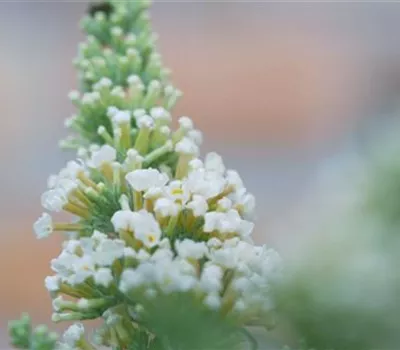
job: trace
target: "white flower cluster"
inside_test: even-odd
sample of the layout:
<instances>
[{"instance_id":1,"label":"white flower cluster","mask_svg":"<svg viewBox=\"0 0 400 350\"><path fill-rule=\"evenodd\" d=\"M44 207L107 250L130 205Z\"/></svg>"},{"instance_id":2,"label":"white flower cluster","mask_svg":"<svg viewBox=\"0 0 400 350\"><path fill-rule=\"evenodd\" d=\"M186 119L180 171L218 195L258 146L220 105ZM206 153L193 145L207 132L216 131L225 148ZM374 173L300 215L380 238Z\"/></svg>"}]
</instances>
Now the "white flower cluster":
<instances>
[{"instance_id":1,"label":"white flower cluster","mask_svg":"<svg viewBox=\"0 0 400 350\"><path fill-rule=\"evenodd\" d=\"M160 293L183 292L193 292L198 295L200 294L205 305L213 309L223 309L228 312L253 312L257 309L260 314L270 311L272 304L268 294L270 282L280 272L280 258L275 252L264 247L256 247L237 238L230 239L223 242L215 238L205 242L195 242L189 239L175 242L173 250L166 242L154 254L146 256L137 256L141 263L135 268L128 268L123 271L119 287L122 292L134 296L137 291L142 292L150 298L155 298ZM226 277L231 270L232 272L231 278L227 281Z\"/></svg>"},{"instance_id":2,"label":"white flower cluster","mask_svg":"<svg viewBox=\"0 0 400 350\"><path fill-rule=\"evenodd\" d=\"M138 232L143 231L149 233L153 232L152 242L154 243L162 237L157 219L162 226L166 219L177 217L182 213L186 214L181 219L183 225L189 229L195 222L204 222L200 232L208 234L209 238L214 235L229 237L233 235L238 235L244 239L248 238L253 228L253 223L243 218L252 218L255 204L253 196L246 191L238 174L232 170L225 172L225 168L220 157L215 153L208 153L204 164L198 157L188 163L188 176L180 180L170 180L166 174L152 168L136 170L128 173L125 177L127 182L135 193L143 193L144 205L146 209L154 212L154 216L145 211L133 212L127 209L116 212L111 220L116 231L125 230L133 230L138 238ZM191 232L187 232L187 235L197 236L193 226Z\"/></svg>"},{"instance_id":3,"label":"white flower cluster","mask_svg":"<svg viewBox=\"0 0 400 350\"><path fill-rule=\"evenodd\" d=\"M215 153L208 153L203 162L198 156L198 137L192 137L198 134L189 118L182 117L177 130L164 140L164 144L149 151L138 152L136 148L127 148L122 157L113 145L92 146L79 162L71 162L57 175L51 176L48 182L49 190L42 195L42 204L46 209L57 212L65 209L79 218L71 223L55 223L49 214L44 213L33 226L39 238L47 236L54 230L76 232L65 244L62 253L50 263L56 275L46 278L46 287L54 296L55 320L81 319L95 314L99 316L111 306L119 302L113 293L119 290L128 299L136 299L137 293L152 299L161 293L183 292L198 296L209 308L230 313L242 313L254 317L272 309L269 293L270 280L279 274L280 260L275 252L252 244L251 235L254 225L252 221L255 203L254 196L248 193L237 171L226 169L221 157ZM157 125L156 135L165 124L158 121L171 121L168 113L161 108L153 109L150 116L136 110L132 113L113 108L109 114L115 122L125 122L135 115L141 128L137 136L150 125ZM75 303L64 300L59 294L64 294L80 299ZM143 168L150 156L158 168ZM168 154L175 162L157 162ZM151 144L153 133L147 133L147 144ZM98 298L98 291L109 298Z\"/></svg>"},{"instance_id":4,"label":"white flower cluster","mask_svg":"<svg viewBox=\"0 0 400 350\"><path fill-rule=\"evenodd\" d=\"M198 148L201 142L201 133L193 128L193 124L189 118L185 117L180 118L180 127L173 134L168 125L171 121L171 115L162 107L151 108L149 116L143 108L132 112L119 110L115 107L110 107L108 113L113 123L113 132L116 137L111 137L103 126L98 130L108 143L101 146L94 144L87 150L82 148L79 150L80 162L72 161L57 175L50 176L48 183L49 190L42 195L42 204L45 209L56 212L64 210L80 215L90 199L98 193L107 181L118 181L121 174L126 174L135 169L150 166L154 164L160 167L164 164L164 171L171 176L182 177L188 170L188 162L198 154ZM40 237L48 235L51 231L52 223L48 216L44 215L35 225L35 231ZM146 181L147 173L127 175L127 181L140 182L139 176L144 177L142 181ZM101 172L103 182L95 185L90 177L95 170ZM135 142L131 143L130 135L131 131L130 118L134 118L138 128L133 130L136 135ZM178 156L176 171L166 164L173 162L176 156ZM122 162L118 162L118 153L124 154L125 158ZM144 182L143 186L151 187Z\"/></svg>"},{"instance_id":5,"label":"white flower cluster","mask_svg":"<svg viewBox=\"0 0 400 350\"><path fill-rule=\"evenodd\" d=\"M183 210L189 210L196 217L205 216L204 232L218 232L222 234L239 233L242 237L250 235L253 225L244 219L250 219L253 214L255 202L253 196L247 192L237 172L230 170L226 170L221 158L215 153L209 153L203 162L197 157L202 134L195 129L190 119L184 116L180 120L180 127L173 134L160 131L170 122L170 114L161 107L151 109L151 117L142 110L136 110L132 113L140 126L134 147L125 149L125 158L118 162L118 150L124 150L121 140L100 146L94 145L86 152L81 151L82 160L78 162L72 161L57 175L50 176L48 183L49 190L42 195L42 204L47 210L57 212L65 210L84 218L90 216L91 203L97 200L102 191L111 183L121 187L121 194L126 191L125 180L133 192L127 191L127 195L135 193L134 208L137 212L143 205L152 209L158 217L173 217ZM49 214L43 214L34 226L37 237L46 237L55 227ZM113 108L110 114L114 120L127 120L131 113ZM124 217L127 224L128 213L117 213L114 218L117 226ZM141 169L153 164L163 171L153 168ZM73 231L80 225L68 225ZM58 228L65 229L65 224Z\"/></svg>"},{"instance_id":6,"label":"white flower cluster","mask_svg":"<svg viewBox=\"0 0 400 350\"><path fill-rule=\"evenodd\" d=\"M262 319L273 307L270 290L271 281L280 274L281 263L278 254L264 246L255 246L251 240L255 202L254 196L248 193L238 173L225 167L221 157L215 153L208 153L203 160L199 157L202 136L189 117L180 117L176 131L172 127L171 110L180 94L167 80L167 72L156 52L146 12L148 0L126 1L111 0L106 3L107 13L96 12L85 19L83 25L89 35L87 42L81 45L79 55L75 63L80 70L82 93L72 92L69 97L79 110L64 123L78 135L67 142L77 150L78 160L69 162L58 174L50 176L47 189L41 197L42 206L48 211L56 213L65 212L73 215L73 221L59 222L46 212L33 224L37 238L48 237L54 231L69 232L61 254L50 262L55 274L46 278L45 284L53 299L53 321L77 321L102 317L104 321L100 344L123 349L131 347L132 338L139 330L145 334L144 345L158 337L138 322L146 302L162 296L183 295L214 314L236 317L240 325ZM67 331L58 349L87 349L81 324L75 324Z\"/></svg>"},{"instance_id":7,"label":"white flower cluster","mask_svg":"<svg viewBox=\"0 0 400 350\"><path fill-rule=\"evenodd\" d=\"M51 267L57 274L46 278L46 286L50 292L69 291L66 286L94 294L92 299L80 298L76 304L58 297L53 300L53 307L57 313L71 308L84 313L92 306L103 311L113 302L111 292L118 288L128 299L140 293L149 298L155 298L161 293L185 292L200 295L205 305L213 309L223 309L227 312L251 313L252 316L270 311L272 305L268 293L271 280L279 274L281 264L280 259L276 252L263 246L254 246L235 237L224 241L214 238L207 241L196 242L190 239L177 240L172 243L167 237L154 244L152 250L148 250L146 246L136 250L119 239L110 239L104 234L95 231L92 237L67 241L60 256L51 262ZM103 295L109 294L109 300L95 298L96 290L101 291ZM54 319L68 319L68 315L58 314Z\"/></svg>"},{"instance_id":8,"label":"white flower cluster","mask_svg":"<svg viewBox=\"0 0 400 350\"><path fill-rule=\"evenodd\" d=\"M65 244L62 253L50 263L55 275L46 278L46 286L53 296L54 320L77 320L102 316L105 311L121 302L121 294L125 300L138 300L138 295L150 299L162 294L177 293L190 293L210 309L251 319L259 317L270 311L273 306L269 293L271 280L280 274L280 258L274 251L252 244L251 237L255 203L254 196L248 193L236 171L226 169L221 157L215 153L208 153L203 162L198 156L201 134L194 129L192 121L186 117L180 118L178 131L161 132L171 120L169 113L161 107L153 108L148 116L143 110L123 111L113 107L108 110L115 129L120 128L120 139L101 146L94 145L86 152L81 152L82 160L68 163L60 173L49 178L47 191L42 195L42 204L48 210L57 212L65 210L75 215L78 219L71 223L55 223L49 214L44 213L33 226L39 238L47 236L54 230L76 232ZM132 118L136 118L138 129L134 146L122 141L126 124ZM76 298L76 302L63 299L62 294Z\"/></svg>"},{"instance_id":9,"label":"white flower cluster","mask_svg":"<svg viewBox=\"0 0 400 350\"><path fill-rule=\"evenodd\" d=\"M96 232L89 238L81 238L78 240L70 240L65 242L63 250L59 257L51 261L51 267L58 275L46 279L46 287L51 291L56 291L60 287L60 283L67 283L73 286L81 284L91 276L102 285L108 286L112 280L112 275L110 270L104 269L97 270L97 267L110 267L115 260L123 257L125 242L118 239L108 239L106 234ZM94 274L97 271L97 275Z\"/></svg>"},{"instance_id":10,"label":"white flower cluster","mask_svg":"<svg viewBox=\"0 0 400 350\"><path fill-rule=\"evenodd\" d=\"M79 349L81 344L80 343L84 342L83 335L84 337L84 326L80 323L76 323L72 325L64 332L62 339L62 341L58 342L56 346L56 350L64 350Z\"/></svg>"}]
</instances>

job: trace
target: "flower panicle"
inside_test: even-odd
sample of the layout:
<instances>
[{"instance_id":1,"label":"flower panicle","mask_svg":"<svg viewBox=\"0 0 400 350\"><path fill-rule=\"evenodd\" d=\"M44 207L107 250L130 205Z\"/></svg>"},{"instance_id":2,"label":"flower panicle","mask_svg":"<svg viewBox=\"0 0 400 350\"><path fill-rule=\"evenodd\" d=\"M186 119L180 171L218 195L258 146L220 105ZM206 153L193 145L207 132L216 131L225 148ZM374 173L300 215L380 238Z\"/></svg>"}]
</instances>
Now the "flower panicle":
<instances>
[{"instance_id":1,"label":"flower panicle","mask_svg":"<svg viewBox=\"0 0 400 350\"><path fill-rule=\"evenodd\" d=\"M53 322L75 322L56 345L58 349L92 349L97 345L123 349L153 346L169 350L175 340L175 348L186 348L173 335L169 322L162 322L163 315L174 311L157 312L169 303L178 309L184 301L199 312L199 321L204 313L240 328L249 324L262 324L273 315L274 305L269 286L280 276L282 264L278 254L265 246L254 245L251 237L254 227L255 198L247 190L238 173L226 167L221 157L214 151L200 158L202 135L188 116L179 117L176 129L172 125L172 109L181 93L168 82L168 73L155 49L155 37L150 28L147 1L111 1L92 7L82 22L88 40L80 45L78 57L74 62L79 71L81 90L72 92L68 95L77 108L77 113L66 120L65 125L75 133L62 143L77 150L77 158L47 180L47 189L40 198L45 211L33 225L37 238L49 237L54 232L65 232L67 236L59 256L50 261L54 275L46 277L45 286L52 298ZM86 340L81 320L103 319L90 342ZM184 323L194 315L195 311L181 317L179 322ZM60 213L68 213L61 222L58 218Z\"/></svg>"}]
</instances>

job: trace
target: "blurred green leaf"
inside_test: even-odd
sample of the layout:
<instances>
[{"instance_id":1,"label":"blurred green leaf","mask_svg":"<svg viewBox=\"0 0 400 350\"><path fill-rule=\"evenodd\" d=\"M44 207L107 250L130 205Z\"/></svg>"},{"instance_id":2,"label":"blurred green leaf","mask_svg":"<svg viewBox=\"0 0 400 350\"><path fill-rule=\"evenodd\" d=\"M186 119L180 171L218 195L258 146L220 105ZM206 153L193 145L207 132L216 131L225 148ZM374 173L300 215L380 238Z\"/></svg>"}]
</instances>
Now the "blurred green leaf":
<instances>
[{"instance_id":1,"label":"blurred green leaf","mask_svg":"<svg viewBox=\"0 0 400 350\"><path fill-rule=\"evenodd\" d=\"M54 350L58 337L54 332L50 332L46 326L41 325L33 329L31 325L31 319L27 314L23 314L21 319L9 322L9 332L11 339L11 345L19 349L40 350Z\"/></svg>"},{"instance_id":2,"label":"blurred green leaf","mask_svg":"<svg viewBox=\"0 0 400 350\"><path fill-rule=\"evenodd\" d=\"M207 309L202 305L186 294L175 293L175 294L160 296L150 301L145 301L141 303L146 311L144 320L144 324L154 335L155 333L161 342L156 346L161 346L165 349L182 350L223 350L250 349L249 343L240 327L236 326L233 321L217 313Z\"/></svg>"}]
</instances>

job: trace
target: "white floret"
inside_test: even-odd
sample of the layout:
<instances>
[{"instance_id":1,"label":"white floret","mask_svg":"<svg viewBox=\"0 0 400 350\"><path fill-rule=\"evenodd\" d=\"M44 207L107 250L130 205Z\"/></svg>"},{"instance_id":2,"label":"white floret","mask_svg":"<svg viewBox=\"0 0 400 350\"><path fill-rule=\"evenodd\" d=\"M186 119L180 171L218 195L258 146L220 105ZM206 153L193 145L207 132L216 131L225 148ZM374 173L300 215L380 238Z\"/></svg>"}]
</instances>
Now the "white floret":
<instances>
[{"instance_id":1,"label":"white floret","mask_svg":"<svg viewBox=\"0 0 400 350\"><path fill-rule=\"evenodd\" d=\"M106 287L109 287L110 285L113 281L113 277L111 269L107 268L99 268L94 275L94 279L96 284Z\"/></svg>"},{"instance_id":2,"label":"white floret","mask_svg":"<svg viewBox=\"0 0 400 350\"><path fill-rule=\"evenodd\" d=\"M90 162L93 167L98 168L102 166L102 165L106 163L110 163L115 161L117 156L117 152L116 149L111 146L107 145L103 145L99 150L92 153L91 160Z\"/></svg>"},{"instance_id":3,"label":"white floret","mask_svg":"<svg viewBox=\"0 0 400 350\"><path fill-rule=\"evenodd\" d=\"M150 169L143 169L135 170L127 174L125 178L129 184L134 190L139 191L145 191L155 187L163 187L169 180L168 176L164 173L162 173L156 169L148 168Z\"/></svg>"},{"instance_id":4,"label":"white floret","mask_svg":"<svg viewBox=\"0 0 400 350\"><path fill-rule=\"evenodd\" d=\"M81 323L77 323L72 325L67 329L63 335L63 341L67 344L73 348L75 348L77 343L82 337L84 333L84 327Z\"/></svg>"},{"instance_id":5,"label":"white floret","mask_svg":"<svg viewBox=\"0 0 400 350\"><path fill-rule=\"evenodd\" d=\"M53 226L52 217L47 213L43 213L34 224L33 226L36 237L40 239L48 237L53 231Z\"/></svg>"}]
</instances>

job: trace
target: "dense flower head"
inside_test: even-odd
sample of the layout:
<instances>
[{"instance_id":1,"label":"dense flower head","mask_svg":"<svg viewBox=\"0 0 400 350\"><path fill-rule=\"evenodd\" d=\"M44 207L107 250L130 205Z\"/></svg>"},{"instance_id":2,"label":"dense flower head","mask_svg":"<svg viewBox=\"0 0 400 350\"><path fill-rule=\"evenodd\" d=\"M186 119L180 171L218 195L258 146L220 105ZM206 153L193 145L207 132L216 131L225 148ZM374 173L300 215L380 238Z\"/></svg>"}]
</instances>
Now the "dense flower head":
<instances>
[{"instance_id":1,"label":"dense flower head","mask_svg":"<svg viewBox=\"0 0 400 350\"><path fill-rule=\"evenodd\" d=\"M55 212L64 210L76 215L79 219L71 223L55 223L48 213L44 213L33 226L39 238L47 236L54 230L77 231L79 236L90 236L94 230L102 231L112 238L124 232L134 232L133 238L144 244L154 243L164 235L172 239L183 237L199 241L204 241L214 237L224 240L238 236L247 241L253 229L252 221L255 203L254 196L247 192L239 175L233 170L226 170L221 157L215 153L207 154L204 161L197 158L197 154L182 153L176 149L182 141L195 143L179 128L159 147L141 155L135 147L127 149L122 146L117 150L110 145L94 145L82 155L82 160L69 162L57 175L49 176L48 189L42 196L42 204L45 209ZM175 136L180 133L180 137Z\"/></svg>"},{"instance_id":2,"label":"dense flower head","mask_svg":"<svg viewBox=\"0 0 400 350\"><path fill-rule=\"evenodd\" d=\"M46 279L46 286L55 297L53 301L54 320L72 320L79 312L79 318L88 318L99 317L108 309L128 300L135 300L139 294L151 299L160 294L179 293L191 293L208 307L228 313L239 313L252 319L271 311L272 304L268 294L269 282L279 274L280 264L279 256L273 251L263 246L254 246L235 237L224 241L214 238L206 242L197 242L190 239L176 240L172 242L166 237L156 243L135 249L123 239L112 239L96 231L92 236L68 241L60 255L51 262L52 270L57 274ZM62 294L79 298L74 302L63 299ZM71 313L65 311L76 311Z\"/></svg>"},{"instance_id":3,"label":"dense flower head","mask_svg":"<svg viewBox=\"0 0 400 350\"><path fill-rule=\"evenodd\" d=\"M223 319L233 319L242 326L263 320L274 308L270 290L271 282L280 275L281 263L278 253L266 247L253 245L252 239L255 199L247 190L237 172L226 167L220 155L212 152L200 157L202 135L188 116L179 117L176 129L172 127L172 109L180 93L167 82L167 72L155 50L146 10L147 1L123 2L113 0L108 3L111 13L95 11L82 22L88 34L87 42L81 45L76 64L81 73L82 92L71 92L70 98L78 109L77 114L66 120L66 125L77 133L63 144L77 148L77 158L47 180L47 188L40 200L46 210L33 225L37 238L44 238L56 231L67 232L67 238L58 257L50 261L54 275L46 277L45 284L53 299L53 321L78 321L102 317L105 323L94 336L99 344L125 348L131 345L133 333L144 332L147 340L157 339L158 333L144 326L149 303L167 296L185 297ZM58 345L59 349L87 348L83 326L79 323L70 327ZM72 215L71 221L59 222L57 216L63 211Z\"/></svg>"},{"instance_id":4,"label":"dense flower head","mask_svg":"<svg viewBox=\"0 0 400 350\"><path fill-rule=\"evenodd\" d=\"M47 190L42 197L42 204L47 210L55 212L66 211L74 215L74 221L65 223L55 222L48 212L43 214L33 226L39 239L45 237L56 231L66 231L70 233L59 256L51 261L51 267L55 274L46 278L45 285L53 297L54 321L91 319L108 315L125 302L138 306L134 301L144 298L151 300L162 295L185 293L206 308L225 315L239 318L244 322L265 317L274 308L270 293L270 284L280 273L281 265L279 256L272 250L252 244L252 238L255 197L248 193L238 172L226 168L221 157L212 151L202 159L198 157L198 145L188 132L195 130L190 118L184 117L177 130L169 133L160 146L141 148L120 142L101 145L94 144L80 152L81 160L69 162L57 175L50 176ZM152 127L147 134L146 145L152 144L154 134L159 135L155 119L140 110L124 111L113 109L111 116L124 113L121 119L128 120L128 115L146 117L146 123ZM140 312L135 312L135 317L127 316L130 322L140 321Z\"/></svg>"}]
</instances>

